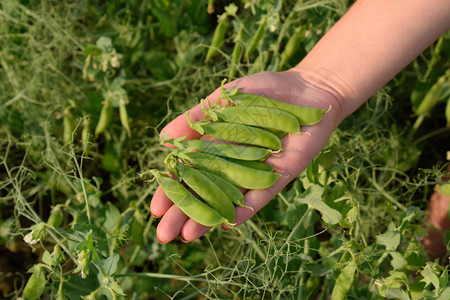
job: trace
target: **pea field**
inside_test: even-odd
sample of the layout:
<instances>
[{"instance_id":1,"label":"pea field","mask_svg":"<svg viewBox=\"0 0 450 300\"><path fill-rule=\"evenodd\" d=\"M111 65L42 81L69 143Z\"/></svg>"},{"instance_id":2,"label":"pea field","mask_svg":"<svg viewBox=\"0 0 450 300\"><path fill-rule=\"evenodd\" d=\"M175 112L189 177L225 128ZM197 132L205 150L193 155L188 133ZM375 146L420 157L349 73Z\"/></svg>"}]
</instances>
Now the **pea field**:
<instances>
[{"instance_id":1,"label":"pea field","mask_svg":"<svg viewBox=\"0 0 450 300\"><path fill-rule=\"evenodd\" d=\"M429 199L435 190L449 196L450 124L450 31L443 35L354 113L345 119L333 133L327 145L302 174L296 178L251 219L231 230L225 231L218 225L199 239L184 244L179 238L167 244L160 244L155 236L159 220L151 215L150 202L158 184L149 170L167 171L165 160L172 151L160 142L160 130L172 120L194 106L227 81L264 71L280 72L294 67L347 11L354 1L344 0L179 0L69 0L1 0L0 5L0 299L262 299L450 299L449 269L450 231L440 233L445 237L440 243L447 254L440 259L428 256L421 241L432 226L427 220Z\"/></svg>"}]
</instances>

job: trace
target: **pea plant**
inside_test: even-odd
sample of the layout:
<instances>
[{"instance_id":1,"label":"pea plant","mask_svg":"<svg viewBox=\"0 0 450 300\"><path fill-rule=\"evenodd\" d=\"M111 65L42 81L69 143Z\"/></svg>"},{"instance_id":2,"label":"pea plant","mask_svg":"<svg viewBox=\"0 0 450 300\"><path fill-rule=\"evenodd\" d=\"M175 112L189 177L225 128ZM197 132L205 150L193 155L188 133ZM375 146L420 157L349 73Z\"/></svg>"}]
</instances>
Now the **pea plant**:
<instances>
[{"instance_id":1,"label":"pea plant","mask_svg":"<svg viewBox=\"0 0 450 300\"><path fill-rule=\"evenodd\" d=\"M450 114L450 34L444 34L363 106L339 125L325 148L309 166L252 219L227 232L215 227L203 237L186 244L178 240L162 245L156 239L158 220L151 215L149 203L159 184L175 194L189 185L191 192L186 197L204 208L187 211L194 218L208 218L211 224L233 223L236 205L246 207L237 185L254 184L245 178L226 177L199 169L202 164L211 171L210 157L227 157L218 164L253 172L262 179L254 189L271 185L278 175L263 160L280 150L279 136L321 120L323 110L313 110L296 115L297 108L288 107L289 118L280 106L277 115L287 122L239 124L234 132L260 127L261 133L251 132L253 142L271 142L260 148L182 139L172 140L160 133L166 124L198 103L226 81L263 71L284 71L296 65L348 9L353 1L323 0L293 1L263 0L217 1L210 0L76 1L63 2L3 0L0 9L0 299L242 299L449 299L450 291L448 273L449 233L442 231L443 258L431 258L421 243L429 228L427 204L434 191L449 196L448 145ZM280 102L226 90L230 103L227 108L204 107L209 122L191 122L192 128L202 134L226 134L221 126L247 121L258 122L266 111L258 101L265 101L272 111ZM183 184L164 175L166 171L186 179ZM230 200L224 208L214 196ZM174 148L162 146L170 142Z\"/></svg>"}]
</instances>

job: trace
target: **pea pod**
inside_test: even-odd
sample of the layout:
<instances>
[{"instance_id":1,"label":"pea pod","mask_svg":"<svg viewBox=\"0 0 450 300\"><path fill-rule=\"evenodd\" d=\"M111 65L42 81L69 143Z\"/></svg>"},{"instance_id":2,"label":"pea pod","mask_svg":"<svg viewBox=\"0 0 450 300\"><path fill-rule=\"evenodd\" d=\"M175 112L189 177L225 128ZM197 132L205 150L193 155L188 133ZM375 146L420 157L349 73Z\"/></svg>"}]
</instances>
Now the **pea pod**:
<instances>
[{"instance_id":1,"label":"pea pod","mask_svg":"<svg viewBox=\"0 0 450 300\"><path fill-rule=\"evenodd\" d=\"M259 161L249 161L238 159L227 158L227 160L228 160L234 163L239 164L246 167L255 169L265 171L271 172L276 171L276 168L263 162Z\"/></svg>"},{"instance_id":2,"label":"pea pod","mask_svg":"<svg viewBox=\"0 0 450 300\"><path fill-rule=\"evenodd\" d=\"M242 193L235 185L219 176L215 175L215 174L208 171L202 170L198 170L201 172L206 176L220 188L225 192L234 204L237 205L241 207L246 207L244 204L244 197Z\"/></svg>"},{"instance_id":3,"label":"pea pod","mask_svg":"<svg viewBox=\"0 0 450 300\"><path fill-rule=\"evenodd\" d=\"M323 117L326 111L319 108L301 106L287 103L259 95L250 94L242 93L237 93L231 97L231 101L237 105L244 106L260 106L276 108L284 111L290 113L296 117L298 121L300 126L307 126L317 124Z\"/></svg>"},{"instance_id":4,"label":"pea pod","mask_svg":"<svg viewBox=\"0 0 450 300\"><path fill-rule=\"evenodd\" d=\"M126 108L126 104L124 100L122 99L121 98L119 105L119 110L120 120L122 125L127 132L129 138L130 136L131 138L131 130L130 128L128 114Z\"/></svg>"},{"instance_id":5,"label":"pea pod","mask_svg":"<svg viewBox=\"0 0 450 300\"><path fill-rule=\"evenodd\" d=\"M180 142L182 146L188 149L196 151L204 152L224 157L233 158L244 160L250 160L261 161L266 159L272 152L272 150L263 148L231 144L205 141L205 140L196 139L194 140L188 140Z\"/></svg>"},{"instance_id":6,"label":"pea pod","mask_svg":"<svg viewBox=\"0 0 450 300\"><path fill-rule=\"evenodd\" d=\"M109 100L105 100L100 115L98 123L95 130L95 135L97 136L102 133L107 129L112 118L113 110L112 106Z\"/></svg>"},{"instance_id":7,"label":"pea pod","mask_svg":"<svg viewBox=\"0 0 450 300\"><path fill-rule=\"evenodd\" d=\"M75 129L75 121L73 115L70 110L70 106L64 110L63 123L63 129L64 133L63 135L64 143L67 144L71 142L72 140L72 135Z\"/></svg>"},{"instance_id":8,"label":"pea pod","mask_svg":"<svg viewBox=\"0 0 450 300\"><path fill-rule=\"evenodd\" d=\"M89 146L90 132L90 120L88 116L84 115L83 118L83 128L81 134L81 138L82 148L84 152L84 155L88 155L89 151Z\"/></svg>"},{"instance_id":9,"label":"pea pod","mask_svg":"<svg viewBox=\"0 0 450 300\"><path fill-rule=\"evenodd\" d=\"M229 68L228 81L231 81L235 76L237 72L237 67L239 64L241 57L242 52L242 48L243 48L241 43L242 37L243 25L241 24L237 35L236 36L235 43L231 57L230 67Z\"/></svg>"},{"instance_id":10,"label":"pea pod","mask_svg":"<svg viewBox=\"0 0 450 300\"><path fill-rule=\"evenodd\" d=\"M228 221L215 210L197 198L180 183L176 180L172 179L166 175L161 174L158 170L151 170L150 172L154 175L159 184L166 195L170 199L189 217L200 224L206 226L215 226L226 222Z\"/></svg>"},{"instance_id":11,"label":"pea pod","mask_svg":"<svg viewBox=\"0 0 450 300\"><path fill-rule=\"evenodd\" d=\"M47 224L51 226L56 227L60 226L63 221L64 217L64 215L60 205L57 205L52 208L52 209L49 217L47 221Z\"/></svg>"},{"instance_id":12,"label":"pea pod","mask_svg":"<svg viewBox=\"0 0 450 300\"><path fill-rule=\"evenodd\" d=\"M247 57L251 55L256 49L258 45L262 39L265 33L267 25L267 16L264 16L261 20L259 25L247 49L246 53Z\"/></svg>"},{"instance_id":13,"label":"pea pod","mask_svg":"<svg viewBox=\"0 0 450 300\"><path fill-rule=\"evenodd\" d=\"M212 181L200 171L191 167L182 164L178 164L177 167L179 173L182 179L193 191L199 195L201 199L227 219L228 223L234 223L236 216L236 211L232 201L224 191L220 188Z\"/></svg>"},{"instance_id":14,"label":"pea pod","mask_svg":"<svg viewBox=\"0 0 450 300\"><path fill-rule=\"evenodd\" d=\"M46 281L45 270L41 267L37 267L34 271L31 276L28 280L23 291L23 298L27 300L30 299L30 300L35 299L39 299L43 292L45 288L47 280Z\"/></svg>"},{"instance_id":15,"label":"pea pod","mask_svg":"<svg viewBox=\"0 0 450 300\"><path fill-rule=\"evenodd\" d=\"M209 47L206 55L205 62L206 62L213 57L218 54L218 50L221 46L224 40L226 32L228 28L228 14L225 13L218 17L218 23L213 35L212 41L210 47Z\"/></svg>"},{"instance_id":16,"label":"pea pod","mask_svg":"<svg viewBox=\"0 0 450 300\"><path fill-rule=\"evenodd\" d=\"M189 122L191 127L202 135L205 134L217 139L242 144L253 145L277 151L282 151L282 145L280 139L275 135L263 129L246 125L222 122L201 122Z\"/></svg>"},{"instance_id":17,"label":"pea pod","mask_svg":"<svg viewBox=\"0 0 450 300\"><path fill-rule=\"evenodd\" d=\"M231 123L261 127L266 129L279 131L287 133L293 133L297 134L300 133L300 126L296 117L289 113L279 109L271 107L257 106L230 106L213 109L204 110L205 115L215 121L219 120Z\"/></svg>"},{"instance_id":18,"label":"pea pod","mask_svg":"<svg viewBox=\"0 0 450 300\"><path fill-rule=\"evenodd\" d=\"M281 58L279 66L280 69L298 52L305 37L305 32L304 27L298 27L295 31L294 33L289 39L283 51L280 56Z\"/></svg>"},{"instance_id":19,"label":"pea pod","mask_svg":"<svg viewBox=\"0 0 450 300\"><path fill-rule=\"evenodd\" d=\"M425 116L429 115L431 111L439 101L443 90L444 90L446 79L446 75L440 77L436 83L432 85L432 86L425 96L420 104L416 110L415 113L420 116Z\"/></svg>"},{"instance_id":20,"label":"pea pod","mask_svg":"<svg viewBox=\"0 0 450 300\"><path fill-rule=\"evenodd\" d=\"M222 177L237 186L247 189L265 189L270 187L282 176L279 174L247 167L217 156L205 153L197 152L190 152L186 153L180 153L179 156L182 160L186 161L193 166L199 169L209 171L217 175Z\"/></svg>"}]
</instances>

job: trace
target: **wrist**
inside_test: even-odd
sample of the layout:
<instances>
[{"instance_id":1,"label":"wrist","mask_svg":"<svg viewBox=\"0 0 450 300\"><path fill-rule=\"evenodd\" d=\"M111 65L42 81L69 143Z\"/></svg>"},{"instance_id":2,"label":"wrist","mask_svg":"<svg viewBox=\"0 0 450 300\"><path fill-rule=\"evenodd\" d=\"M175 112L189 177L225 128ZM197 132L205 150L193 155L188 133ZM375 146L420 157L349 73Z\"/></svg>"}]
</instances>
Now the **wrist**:
<instances>
[{"instance_id":1,"label":"wrist","mask_svg":"<svg viewBox=\"0 0 450 300\"><path fill-rule=\"evenodd\" d=\"M365 100L357 101L357 96L353 88L341 77L339 75L324 68L316 66L312 68L307 67L301 63L287 71L294 73L297 78L313 89L320 90L330 107L326 108L331 110L329 112L333 117L333 121L336 127L349 115L359 107L351 104L358 103L363 103Z\"/></svg>"}]
</instances>

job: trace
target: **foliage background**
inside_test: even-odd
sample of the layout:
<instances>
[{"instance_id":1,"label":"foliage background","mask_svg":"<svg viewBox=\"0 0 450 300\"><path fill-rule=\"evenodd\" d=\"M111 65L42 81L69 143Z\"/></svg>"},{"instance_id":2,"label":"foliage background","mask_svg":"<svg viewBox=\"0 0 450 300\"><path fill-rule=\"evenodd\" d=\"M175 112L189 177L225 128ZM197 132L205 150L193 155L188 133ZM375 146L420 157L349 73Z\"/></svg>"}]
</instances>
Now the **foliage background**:
<instances>
[{"instance_id":1,"label":"foliage background","mask_svg":"<svg viewBox=\"0 0 450 300\"><path fill-rule=\"evenodd\" d=\"M0 8L0 299L20 297L31 274L43 280L27 298L70 299L121 298L152 299L205 297L223 299L237 298L324 299L360 298L445 299L450 292L446 264L428 259L420 242L427 225L425 211L429 197L437 183L443 183L449 136L448 120L449 92L450 38L448 32L398 75L354 114L345 120L331 138L329 145L310 167L254 218L239 227L239 231L212 230L203 238L188 244L177 241L164 246L158 243L155 234L157 222L150 214L149 201L157 185L137 175L153 168L164 169L163 159L168 152L158 142L158 131L168 122L217 88L233 67L237 77L266 70L279 71L294 66L347 10L352 1L324 0L296 1L250 0L234 1L238 12L230 17L225 39L216 56L204 63L219 16L233 8L230 1L185 0L101 1L3 0ZM253 53L243 53L237 65L232 63L232 53L236 44L247 50L264 17L268 21L261 41ZM296 28L301 29L299 46L288 60L281 60L283 51ZM106 101L112 105L111 120L102 132L95 132ZM443 86L433 102L424 112L418 108L437 81ZM119 112L126 105L129 127ZM317 199L323 199L328 209L318 208ZM338 224L332 220L336 213L342 218ZM245 28L239 35L239 21Z\"/></svg>"}]
</instances>

